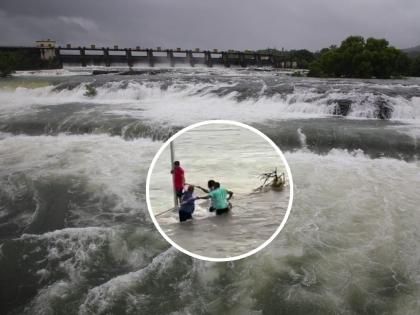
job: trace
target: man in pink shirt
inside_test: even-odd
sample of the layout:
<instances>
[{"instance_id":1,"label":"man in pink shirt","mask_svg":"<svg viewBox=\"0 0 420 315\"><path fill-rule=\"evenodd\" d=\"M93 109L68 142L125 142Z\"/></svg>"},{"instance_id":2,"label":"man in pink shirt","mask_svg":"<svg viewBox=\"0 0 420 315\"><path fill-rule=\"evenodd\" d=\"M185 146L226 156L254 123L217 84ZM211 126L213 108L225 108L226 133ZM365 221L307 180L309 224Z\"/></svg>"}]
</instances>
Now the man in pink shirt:
<instances>
[{"instance_id":1,"label":"man in pink shirt","mask_svg":"<svg viewBox=\"0 0 420 315\"><path fill-rule=\"evenodd\" d=\"M180 162L175 160L174 164L174 168L171 170L171 174L173 174L173 180L176 193L177 196L179 201L179 204L181 204L181 200L182 198L185 181L184 171L182 167L180 166Z\"/></svg>"}]
</instances>

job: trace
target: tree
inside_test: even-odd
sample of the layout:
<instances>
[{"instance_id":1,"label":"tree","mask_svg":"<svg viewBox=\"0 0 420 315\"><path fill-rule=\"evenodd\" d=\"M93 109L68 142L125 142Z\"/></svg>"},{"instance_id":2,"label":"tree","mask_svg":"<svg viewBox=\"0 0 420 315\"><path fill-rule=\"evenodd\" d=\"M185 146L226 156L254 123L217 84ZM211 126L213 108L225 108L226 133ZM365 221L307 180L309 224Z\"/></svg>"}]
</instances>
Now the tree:
<instances>
[{"instance_id":1,"label":"tree","mask_svg":"<svg viewBox=\"0 0 420 315\"><path fill-rule=\"evenodd\" d=\"M413 59L411 63L410 72L410 74L411 76L420 77L420 55L419 55Z\"/></svg>"},{"instance_id":2,"label":"tree","mask_svg":"<svg viewBox=\"0 0 420 315\"><path fill-rule=\"evenodd\" d=\"M365 48L370 51L380 51L387 48L389 46L389 42L387 40L383 39L368 38L366 41L366 46Z\"/></svg>"},{"instance_id":3,"label":"tree","mask_svg":"<svg viewBox=\"0 0 420 315\"><path fill-rule=\"evenodd\" d=\"M0 52L0 77L6 77L11 75L16 69L17 63L18 61L16 55L10 52Z\"/></svg>"},{"instance_id":4,"label":"tree","mask_svg":"<svg viewBox=\"0 0 420 315\"><path fill-rule=\"evenodd\" d=\"M407 55L403 52L389 45L389 42L384 39L369 38L366 40L360 36L350 36L341 43L340 48L332 47L329 49L325 49L320 52L317 59L310 65L310 71L308 75L312 76L335 77L362 78L386 78L395 77L408 74L411 62Z\"/></svg>"},{"instance_id":5,"label":"tree","mask_svg":"<svg viewBox=\"0 0 420 315\"><path fill-rule=\"evenodd\" d=\"M296 61L299 68L308 68L310 64L314 61L315 57L313 53L308 50L304 49L300 49L302 50L293 50L289 52L288 52L290 59Z\"/></svg>"},{"instance_id":6,"label":"tree","mask_svg":"<svg viewBox=\"0 0 420 315\"><path fill-rule=\"evenodd\" d=\"M299 68L308 69L310 64L315 60L315 54L306 49L294 50L287 51L281 50L281 51L274 48L266 48L268 49L258 50L258 52L263 53L267 53L272 54L276 56L279 56L281 60L286 61L292 61L296 62Z\"/></svg>"},{"instance_id":7,"label":"tree","mask_svg":"<svg viewBox=\"0 0 420 315\"><path fill-rule=\"evenodd\" d=\"M396 54L394 62L395 62L394 67L396 73L394 75L402 74L405 75L409 75L410 71L411 64L412 62L408 55L404 52L400 50L398 50L394 48L396 50Z\"/></svg>"}]
</instances>

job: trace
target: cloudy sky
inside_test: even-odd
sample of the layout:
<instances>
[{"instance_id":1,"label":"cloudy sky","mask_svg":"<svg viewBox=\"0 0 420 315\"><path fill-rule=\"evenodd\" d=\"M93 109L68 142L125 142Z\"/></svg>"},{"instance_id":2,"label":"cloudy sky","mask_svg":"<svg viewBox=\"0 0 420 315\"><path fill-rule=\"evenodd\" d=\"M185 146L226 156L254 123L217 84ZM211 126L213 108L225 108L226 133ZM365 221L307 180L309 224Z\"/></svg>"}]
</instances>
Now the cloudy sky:
<instances>
[{"instance_id":1,"label":"cloudy sky","mask_svg":"<svg viewBox=\"0 0 420 315\"><path fill-rule=\"evenodd\" d=\"M223 0L51 0L0 0L0 45L31 45L36 40L43 38L55 39L60 44L87 45L93 43L110 46L116 44L127 47L139 46L173 48L177 47L190 48L251 49L271 47L290 49L305 48L315 50L338 43L347 36L354 34L386 38L394 45L400 48L406 48L420 44L420 0Z\"/></svg>"}]
</instances>

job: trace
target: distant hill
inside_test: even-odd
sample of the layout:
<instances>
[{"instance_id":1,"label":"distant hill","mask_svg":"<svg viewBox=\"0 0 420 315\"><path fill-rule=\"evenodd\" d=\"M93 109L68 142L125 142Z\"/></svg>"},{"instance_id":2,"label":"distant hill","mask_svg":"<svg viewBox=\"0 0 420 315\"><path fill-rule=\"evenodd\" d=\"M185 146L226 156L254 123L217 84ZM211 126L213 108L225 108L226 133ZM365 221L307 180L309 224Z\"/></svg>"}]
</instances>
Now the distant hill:
<instances>
[{"instance_id":1,"label":"distant hill","mask_svg":"<svg viewBox=\"0 0 420 315\"><path fill-rule=\"evenodd\" d=\"M420 45L410 48L404 49L402 50L407 53L409 56L414 57L418 55L420 55Z\"/></svg>"}]
</instances>

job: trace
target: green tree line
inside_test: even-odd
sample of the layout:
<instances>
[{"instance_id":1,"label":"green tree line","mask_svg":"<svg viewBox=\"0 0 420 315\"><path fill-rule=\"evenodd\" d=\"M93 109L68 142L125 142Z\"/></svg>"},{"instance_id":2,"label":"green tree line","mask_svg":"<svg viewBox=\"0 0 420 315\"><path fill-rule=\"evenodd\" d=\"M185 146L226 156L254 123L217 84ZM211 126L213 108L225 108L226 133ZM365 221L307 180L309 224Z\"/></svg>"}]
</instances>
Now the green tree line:
<instances>
[{"instance_id":1,"label":"green tree line","mask_svg":"<svg viewBox=\"0 0 420 315\"><path fill-rule=\"evenodd\" d=\"M371 38L365 39L360 36L350 36L342 42L339 47L333 46L326 48L314 53L305 49L297 50L281 51L274 48L269 48L259 51L269 53L279 56L284 60L297 62L298 68L310 70L308 75L315 77L336 77L359 78L387 78L407 76L415 76L420 77L420 54L409 56L403 51L389 45L388 40Z\"/></svg>"},{"instance_id":2,"label":"green tree line","mask_svg":"<svg viewBox=\"0 0 420 315\"><path fill-rule=\"evenodd\" d=\"M335 77L358 78L378 78L385 79L404 76L420 76L420 55L412 59L403 51L389 45L388 40L371 38L365 39L360 36L350 36L342 42L339 47L332 46L317 53L314 60L309 67L309 76L320 77Z\"/></svg>"}]
</instances>

